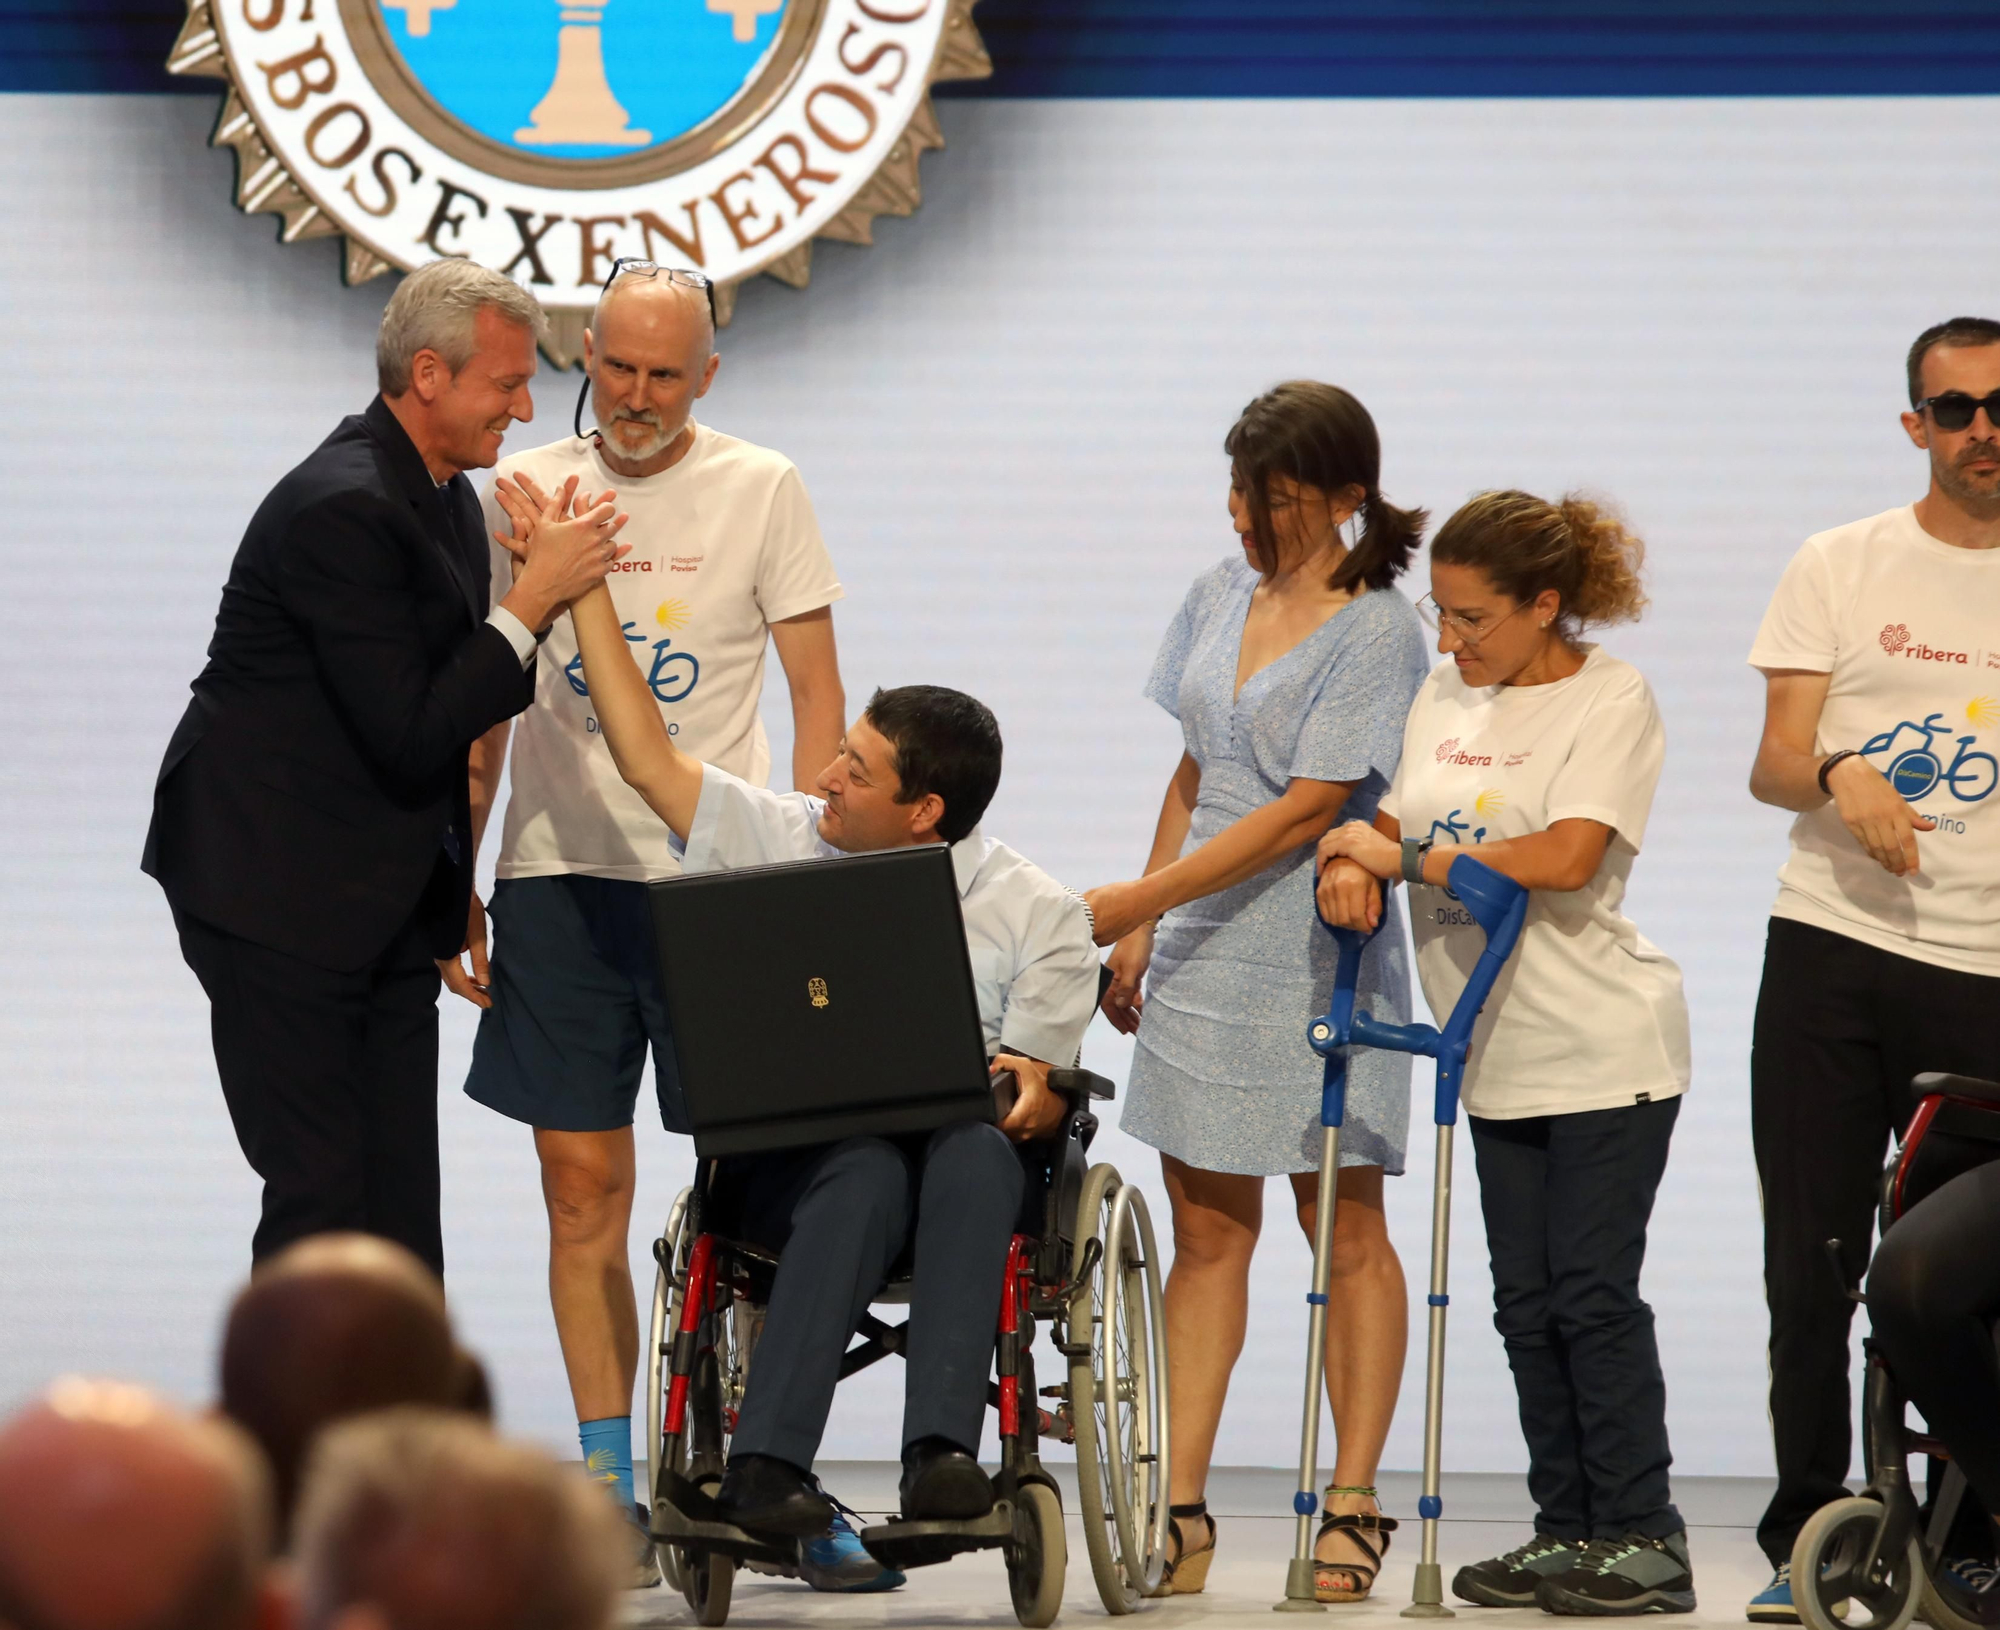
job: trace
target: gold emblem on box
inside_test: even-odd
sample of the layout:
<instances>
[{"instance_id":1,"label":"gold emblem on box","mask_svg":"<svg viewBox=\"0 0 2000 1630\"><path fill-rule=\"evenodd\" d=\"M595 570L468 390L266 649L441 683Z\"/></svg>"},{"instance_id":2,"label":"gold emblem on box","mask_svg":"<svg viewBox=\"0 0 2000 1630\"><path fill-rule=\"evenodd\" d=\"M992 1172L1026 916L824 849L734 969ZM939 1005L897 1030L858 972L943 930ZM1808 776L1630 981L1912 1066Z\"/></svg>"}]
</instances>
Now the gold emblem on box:
<instances>
[{"instance_id":1,"label":"gold emblem on box","mask_svg":"<svg viewBox=\"0 0 2000 1630\"><path fill-rule=\"evenodd\" d=\"M826 982L823 978L814 977L808 980L808 991L811 1005L817 1009L826 1007L831 1003Z\"/></svg>"}]
</instances>

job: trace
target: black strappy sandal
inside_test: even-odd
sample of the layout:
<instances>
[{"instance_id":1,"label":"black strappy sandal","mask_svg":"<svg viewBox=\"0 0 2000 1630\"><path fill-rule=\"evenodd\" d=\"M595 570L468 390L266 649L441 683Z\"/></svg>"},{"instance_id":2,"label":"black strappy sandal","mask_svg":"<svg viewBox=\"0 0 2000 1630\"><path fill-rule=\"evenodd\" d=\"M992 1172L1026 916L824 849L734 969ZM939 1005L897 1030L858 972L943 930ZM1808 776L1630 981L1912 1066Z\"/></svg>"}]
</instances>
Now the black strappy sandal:
<instances>
[{"instance_id":1,"label":"black strappy sandal","mask_svg":"<svg viewBox=\"0 0 2000 1630\"><path fill-rule=\"evenodd\" d=\"M1176 1547L1173 1559L1164 1567L1159 1594L1166 1595L1202 1593L1214 1555L1218 1528L1203 1499L1190 1504L1169 1506L1169 1533ZM1205 1520L1209 1530L1207 1543L1191 1552L1186 1549L1186 1537L1181 1526L1182 1518Z\"/></svg>"},{"instance_id":2,"label":"black strappy sandal","mask_svg":"<svg viewBox=\"0 0 2000 1630\"><path fill-rule=\"evenodd\" d=\"M1322 1517L1314 1545L1315 1600L1333 1603L1361 1602L1367 1599L1390 1547L1389 1535L1399 1527L1398 1522L1377 1512L1334 1514L1329 1508ZM1345 1533L1369 1560L1365 1562L1323 1560L1317 1556L1318 1544L1330 1533ZM1359 1581L1359 1590L1336 1590L1322 1581L1325 1574L1345 1574ZM1329 1499L1335 1492L1374 1495L1373 1489L1327 1489ZM1379 1547L1372 1536L1379 1536Z\"/></svg>"}]
</instances>

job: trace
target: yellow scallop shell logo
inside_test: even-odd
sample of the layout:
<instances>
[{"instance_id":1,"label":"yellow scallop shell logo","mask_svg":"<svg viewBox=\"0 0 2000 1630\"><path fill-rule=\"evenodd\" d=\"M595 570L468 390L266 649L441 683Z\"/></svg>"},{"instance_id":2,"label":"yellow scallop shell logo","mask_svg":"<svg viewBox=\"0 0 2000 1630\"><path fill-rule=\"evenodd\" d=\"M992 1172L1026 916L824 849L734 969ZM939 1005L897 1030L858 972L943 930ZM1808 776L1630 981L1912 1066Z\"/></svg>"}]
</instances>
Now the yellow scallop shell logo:
<instances>
[{"instance_id":1,"label":"yellow scallop shell logo","mask_svg":"<svg viewBox=\"0 0 2000 1630\"><path fill-rule=\"evenodd\" d=\"M1974 726L1984 728L2000 724L2000 699L1982 695L1973 697L1965 709L1965 717Z\"/></svg>"},{"instance_id":2,"label":"yellow scallop shell logo","mask_svg":"<svg viewBox=\"0 0 2000 1630\"><path fill-rule=\"evenodd\" d=\"M670 598L661 602L656 610L655 620L660 627L669 631L676 631L687 625L691 618L691 610L684 601Z\"/></svg>"},{"instance_id":3,"label":"yellow scallop shell logo","mask_svg":"<svg viewBox=\"0 0 2000 1630\"><path fill-rule=\"evenodd\" d=\"M1498 789L1486 789L1479 793L1474 802L1474 809L1479 815L1489 817L1496 814L1505 807L1506 799Z\"/></svg>"}]
</instances>

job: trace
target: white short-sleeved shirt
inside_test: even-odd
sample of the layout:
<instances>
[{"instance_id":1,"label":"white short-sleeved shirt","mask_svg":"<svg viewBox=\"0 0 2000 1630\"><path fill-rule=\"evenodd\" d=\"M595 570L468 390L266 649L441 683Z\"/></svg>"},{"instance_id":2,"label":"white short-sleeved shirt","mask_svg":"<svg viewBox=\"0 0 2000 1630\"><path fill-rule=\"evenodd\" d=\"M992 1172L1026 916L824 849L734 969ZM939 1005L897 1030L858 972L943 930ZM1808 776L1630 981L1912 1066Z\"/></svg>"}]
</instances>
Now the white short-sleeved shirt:
<instances>
[{"instance_id":1,"label":"white short-sleeved shirt","mask_svg":"<svg viewBox=\"0 0 2000 1630\"><path fill-rule=\"evenodd\" d=\"M974 830L951 847L987 1054L1008 1051L1062 1067L1073 1064L1098 1001L1098 962L1088 911L1081 898L1007 846ZM837 860L842 854L817 833L823 800L759 787L708 765L681 858L682 871L693 873L808 859Z\"/></svg>"},{"instance_id":2,"label":"white short-sleeved shirt","mask_svg":"<svg viewBox=\"0 0 2000 1630\"><path fill-rule=\"evenodd\" d=\"M770 750L759 713L770 624L829 605L843 595L798 471L784 456L698 424L688 453L665 471L637 480L612 473L593 442L570 439L503 459L498 475L524 472L548 489L575 475L582 493L616 489L618 508L631 517L619 540L633 545L608 579L631 652L681 749L761 784L770 774ZM496 875L511 878L573 873L640 881L672 876L678 869L664 826L620 777L593 714L571 621L559 616L544 646L534 701L516 723L512 738L512 781ZM495 599L510 580L509 556L494 545ZM489 490L483 505L491 531L510 526Z\"/></svg>"},{"instance_id":3,"label":"white short-sleeved shirt","mask_svg":"<svg viewBox=\"0 0 2000 1630\"><path fill-rule=\"evenodd\" d=\"M1938 828L1916 834L1921 870L1899 878L1874 862L1846 830L1832 801L1797 816L1773 914L1830 930L1886 950L1964 972L2000 976L2000 699L2000 551L1957 548L1928 535L1909 506L1812 536L1792 559L1767 610L1749 659L1758 669L1825 672L1831 679L1817 729L1816 752L1854 749Z\"/></svg>"},{"instance_id":4,"label":"white short-sleeved shirt","mask_svg":"<svg viewBox=\"0 0 2000 1630\"><path fill-rule=\"evenodd\" d=\"M1679 1095L1690 1081L1689 1027L1680 969L1642 936L1621 909L1631 866L1639 851L1664 757L1664 729L1650 689L1637 670L1590 645L1583 667L1566 679L1535 686L1468 687L1449 660L1431 672L1407 720L1399 771L1380 808L1398 820L1404 836L1460 844L1523 837L1567 818L1590 818L1614 829L1603 860L1589 884L1574 892L1533 891L1523 933L1475 1028L1462 1094L1468 1113L1497 1120L1602 1109ZM1486 940L1470 913L1440 886L1417 885L1410 901L1419 975L1428 1001L1441 1023L1461 994Z\"/></svg>"}]
</instances>

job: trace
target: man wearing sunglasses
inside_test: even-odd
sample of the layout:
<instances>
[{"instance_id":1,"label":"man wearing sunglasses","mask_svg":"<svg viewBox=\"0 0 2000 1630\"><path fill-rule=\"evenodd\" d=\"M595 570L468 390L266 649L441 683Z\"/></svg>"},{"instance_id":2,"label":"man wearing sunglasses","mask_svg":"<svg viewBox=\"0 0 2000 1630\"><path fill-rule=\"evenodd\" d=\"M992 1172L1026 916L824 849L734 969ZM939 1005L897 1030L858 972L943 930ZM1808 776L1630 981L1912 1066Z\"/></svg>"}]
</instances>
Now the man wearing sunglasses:
<instances>
[{"instance_id":1,"label":"man wearing sunglasses","mask_svg":"<svg viewBox=\"0 0 2000 1630\"><path fill-rule=\"evenodd\" d=\"M660 1577L634 1506L630 1417L638 1349L637 1311L627 1249L635 1179L634 1117L644 1060L651 1051L660 1116L668 1131L688 1131L654 958L645 884L680 870L664 827L620 778L605 745L570 623L565 619L545 646L533 701L512 732L512 779L491 907L495 940L488 969L485 914L475 896L465 940L471 966L446 965L446 983L482 1009L466 1090L472 1098L533 1128L550 1228L552 1304L587 1466L634 1521L635 1584ZM774 643L790 689L794 730L791 780L809 790L846 727L830 605L843 594L797 470L782 455L716 431L692 416L717 375L713 289L700 272L623 259L613 266L587 331L574 437L506 458L499 472L559 492L572 478L584 492L616 489L631 550L608 579L629 652L675 742L759 787L769 780L772 756L759 715L766 647ZM808 1578L843 1589L883 1583L883 1571L843 1534L801 1556ZM475 750L471 780L477 833L494 803L510 726L501 724ZM512 523L489 495L487 531L510 536ZM494 545L495 583L508 583L514 557Z\"/></svg>"},{"instance_id":2,"label":"man wearing sunglasses","mask_svg":"<svg viewBox=\"0 0 2000 1630\"><path fill-rule=\"evenodd\" d=\"M1918 502L1810 537L1784 573L1749 658L1767 678L1767 716L1750 783L1754 797L1798 814L1769 929L1751 1059L1754 1146L1763 1199L1777 1489L1758 1530L1776 1575L1747 1608L1750 1620L1796 1622L1787 1564L1800 1527L1818 1507L1842 1496L1850 1459L1849 1302L1840 1283L1857 1284L1866 1266L1880 1171L1890 1136L1908 1119L1910 1078L1923 1070L2000 1077L2000 777L2000 322L1961 316L1924 331L1909 351L1907 435L1929 458L1929 489ZM1829 1270L1825 1241L1841 1241L1841 1275Z\"/></svg>"}]
</instances>

